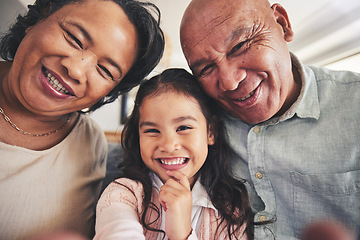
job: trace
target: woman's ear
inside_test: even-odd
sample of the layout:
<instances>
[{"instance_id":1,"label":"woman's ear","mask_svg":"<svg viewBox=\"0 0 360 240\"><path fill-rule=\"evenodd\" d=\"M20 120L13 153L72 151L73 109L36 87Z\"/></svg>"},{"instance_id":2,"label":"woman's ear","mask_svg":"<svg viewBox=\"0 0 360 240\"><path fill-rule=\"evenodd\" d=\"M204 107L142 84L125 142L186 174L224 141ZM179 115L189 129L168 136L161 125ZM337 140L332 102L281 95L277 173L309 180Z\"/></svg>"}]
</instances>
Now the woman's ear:
<instances>
[{"instance_id":1,"label":"woman's ear","mask_svg":"<svg viewBox=\"0 0 360 240\"><path fill-rule=\"evenodd\" d=\"M273 9L274 15L277 23L280 24L283 29L285 42L286 41L289 42L293 40L294 33L291 26L290 21L287 14L286 10L280 4L276 3L274 4L273 4L271 8Z\"/></svg>"}]
</instances>

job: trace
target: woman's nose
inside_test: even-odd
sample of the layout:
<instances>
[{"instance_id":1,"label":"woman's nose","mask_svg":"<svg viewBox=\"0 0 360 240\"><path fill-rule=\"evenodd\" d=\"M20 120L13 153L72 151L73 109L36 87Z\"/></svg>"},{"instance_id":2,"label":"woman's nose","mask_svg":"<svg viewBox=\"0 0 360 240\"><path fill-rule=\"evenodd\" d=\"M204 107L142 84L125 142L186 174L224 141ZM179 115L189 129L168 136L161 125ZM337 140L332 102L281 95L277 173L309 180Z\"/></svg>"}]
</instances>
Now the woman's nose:
<instances>
[{"instance_id":1,"label":"woman's nose","mask_svg":"<svg viewBox=\"0 0 360 240\"><path fill-rule=\"evenodd\" d=\"M61 63L66 69L69 76L75 81L80 84L81 83L85 83L87 79L87 72L93 70L91 69L96 67L96 56L90 52L84 51L84 50L80 53L69 56L66 57L62 59Z\"/></svg>"},{"instance_id":2,"label":"woman's nose","mask_svg":"<svg viewBox=\"0 0 360 240\"><path fill-rule=\"evenodd\" d=\"M229 91L236 90L238 87L239 83L245 79L246 75L246 70L242 68L238 67L237 62L235 61L230 62L226 60L223 60L218 66L218 70L219 74L218 78L219 82L219 86L220 90L225 91Z\"/></svg>"}]
</instances>

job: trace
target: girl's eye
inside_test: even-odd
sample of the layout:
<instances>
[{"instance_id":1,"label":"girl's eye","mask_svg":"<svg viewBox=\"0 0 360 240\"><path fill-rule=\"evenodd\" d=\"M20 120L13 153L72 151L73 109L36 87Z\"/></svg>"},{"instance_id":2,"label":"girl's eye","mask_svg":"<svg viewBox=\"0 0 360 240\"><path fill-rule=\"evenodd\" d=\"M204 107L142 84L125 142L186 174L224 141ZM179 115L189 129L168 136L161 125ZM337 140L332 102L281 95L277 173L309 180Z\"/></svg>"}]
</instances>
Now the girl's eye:
<instances>
[{"instance_id":1,"label":"girl's eye","mask_svg":"<svg viewBox=\"0 0 360 240\"><path fill-rule=\"evenodd\" d=\"M69 38L68 38L71 43L72 44L76 47L82 49L83 49L83 46L80 40L78 39L72 34L68 31L66 31L67 34Z\"/></svg>"},{"instance_id":2,"label":"girl's eye","mask_svg":"<svg viewBox=\"0 0 360 240\"><path fill-rule=\"evenodd\" d=\"M178 127L176 131L183 131L191 129L193 129L189 126L181 126L179 127Z\"/></svg>"},{"instance_id":3,"label":"girl's eye","mask_svg":"<svg viewBox=\"0 0 360 240\"><path fill-rule=\"evenodd\" d=\"M155 129L147 129L143 132L146 133L160 133L159 130Z\"/></svg>"},{"instance_id":4,"label":"girl's eye","mask_svg":"<svg viewBox=\"0 0 360 240\"><path fill-rule=\"evenodd\" d=\"M101 65L98 65L99 68L102 73L102 75L105 74L107 78L108 77L109 77L113 80L114 80L113 76L107 68Z\"/></svg>"}]
</instances>

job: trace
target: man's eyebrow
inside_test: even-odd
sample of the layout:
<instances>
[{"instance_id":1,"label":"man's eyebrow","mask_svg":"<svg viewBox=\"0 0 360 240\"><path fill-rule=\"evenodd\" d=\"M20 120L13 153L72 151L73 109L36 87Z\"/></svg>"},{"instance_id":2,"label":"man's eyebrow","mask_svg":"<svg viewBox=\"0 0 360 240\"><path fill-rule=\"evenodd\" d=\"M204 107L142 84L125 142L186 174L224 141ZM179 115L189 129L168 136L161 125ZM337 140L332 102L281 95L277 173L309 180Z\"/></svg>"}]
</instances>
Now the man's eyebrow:
<instances>
[{"instance_id":1,"label":"man's eyebrow","mask_svg":"<svg viewBox=\"0 0 360 240\"><path fill-rule=\"evenodd\" d=\"M251 27L240 27L242 26L238 27L233 31L229 35L229 36L225 38L224 43L225 41L225 44L241 38L239 37L245 34L247 35L252 29ZM190 69L194 70L195 72L197 68L207 62L214 62L214 59L207 60L205 59L201 59L197 61L196 61L192 64L189 65Z\"/></svg>"},{"instance_id":2,"label":"man's eyebrow","mask_svg":"<svg viewBox=\"0 0 360 240\"><path fill-rule=\"evenodd\" d=\"M226 41L230 42L234 40L238 40L236 39L240 38L240 36L248 33L251 29L250 27L245 27L247 28L241 27L239 27L235 29L229 36L226 40Z\"/></svg>"},{"instance_id":3,"label":"man's eyebrow","mask_svg":"<svg viewBox=\"0 0 360 240\"><path fill-rule=\"evenodd\" d=\"M197 61L192 64L189 65L189 68L195 72L196 72L197 68L198 68L205 63L209 61L208 60L202 59L198 61Z\"/></svg>"},{"instance_id":4,"label":"man's eyebrow","mask_svg":"<svg viewBox=\"0 0 360 240\"><path fill-rule=\"evenodd\" d=\"M250 29L246 29L239 27L238 26L227 38L226 36L225 41L224 39L225 44L233 41L237 39L242 34L245 32L246 32ZM201 59L197 61L196 61L192 64L189 65L190 69L191 69L194 71L196 71L197 68L207 62L214 62L214 59L206 60L208 59Z\"/></svg>"}]
</instances>

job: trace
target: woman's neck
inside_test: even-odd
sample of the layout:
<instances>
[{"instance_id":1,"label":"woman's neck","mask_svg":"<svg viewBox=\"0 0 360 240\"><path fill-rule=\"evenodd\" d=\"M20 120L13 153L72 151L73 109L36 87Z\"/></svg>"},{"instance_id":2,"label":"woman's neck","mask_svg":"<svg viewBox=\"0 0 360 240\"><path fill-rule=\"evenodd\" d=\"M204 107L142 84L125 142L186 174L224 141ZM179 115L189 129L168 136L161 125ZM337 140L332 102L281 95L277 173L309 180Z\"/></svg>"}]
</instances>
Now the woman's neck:
<instances>
[{"instance_id":1,"label":"woman's neck","mask_svg":"<svg viewBox=\"0 0 360 240\"><path fill-rule=\"evenodd\" d=\"M51 147L62 141L66 137L73 127L77 119L78 113L58 116L42 116L32 112L22 105L15 95L11 93L9 74L12 64L9 62L0 62L0 105L2 114L0 116L0 141L5 143L22 147L34 150L43 150Z\"/></svg>"}]
</instances>

